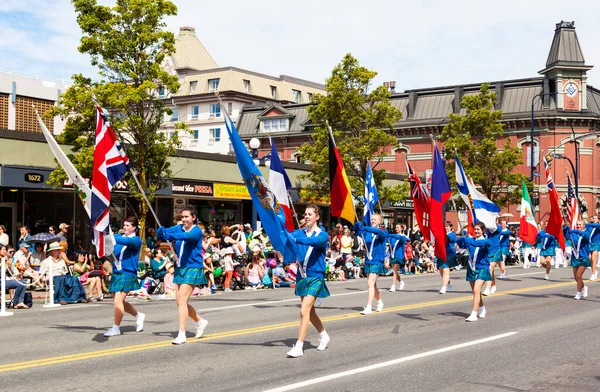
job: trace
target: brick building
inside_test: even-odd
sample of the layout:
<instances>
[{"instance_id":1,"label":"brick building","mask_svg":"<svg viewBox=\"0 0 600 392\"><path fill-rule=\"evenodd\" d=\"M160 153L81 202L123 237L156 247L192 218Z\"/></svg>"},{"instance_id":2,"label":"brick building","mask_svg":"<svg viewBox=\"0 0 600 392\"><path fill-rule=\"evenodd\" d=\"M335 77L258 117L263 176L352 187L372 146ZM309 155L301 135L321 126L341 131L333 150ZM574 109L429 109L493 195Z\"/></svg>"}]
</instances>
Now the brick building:
<instances>
[{"instance_id":1,"label":"brick building","mask_svg":"<svg viewBox=\"0 0 600 392\"><path fill-rule=\"evenodd\" d=\"M497 95L496 110L503 110L504 135L523 150L523 164L513 169L529 176L533 173L535 182L533 197L541 201L536 215L539 220L547 219L549 211L545 173L539 167L540 152L558 154L578 163L578 177L580 200L592 215L600 212L600 172L597 147L600 143L596 132L600 130L600 91L587 84L587 73L593 66L586 64L576 33L574 22L559 22L556 27L545 66L540 72L540 76L513 80L491 81L491 87ZM472 84L410 90L392 94L391 103L403 112L403 118L395 124L393 132L401 144L400 149L387 149L387 155L379 167L391 173L407 174L402 155L406 153L408 160L422 176L432 165L432 148L429 135L439 136L451 113L464 114L464 110L458 107L463 96L478 93L482 83ZM307 105L271 105L246 106L243 110L239 122L240 133L245 140L252 138L267 139L265 122L278 117L287 124L284 131L269 130L284 160L302 162L297 150L301 144L309 141L311 132L314 127L307 115ZM566 193L566 170L572 171L566 159L555 159L552 168L559 195ZM518 204L505 208L517 221L519 215ZM533 155L534 167L531 167L531 143L532 121L534 137ZM410 203L404 203L401 209L410 211ZM392 205L387 218L394 216ZM260 152L265 155L268 150L264 149ZM265 140L261 145L269 146Z\"/></svg>"}]
</instances>

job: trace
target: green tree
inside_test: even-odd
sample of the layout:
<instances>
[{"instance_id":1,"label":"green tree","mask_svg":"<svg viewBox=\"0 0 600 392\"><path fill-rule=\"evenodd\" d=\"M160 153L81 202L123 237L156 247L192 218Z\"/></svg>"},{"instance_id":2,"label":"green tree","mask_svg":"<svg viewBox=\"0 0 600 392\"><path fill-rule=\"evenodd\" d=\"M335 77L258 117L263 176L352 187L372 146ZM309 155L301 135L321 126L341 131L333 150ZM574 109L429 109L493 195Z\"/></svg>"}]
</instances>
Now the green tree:
<instances>
[{"instance_id":1,"label":"green tree","mask_svg":"<svg viewBox=\"0 0 600 392\"><path fill-rule=\"evenodd\" d=\"M504 138L504 126L500 121L502 117L502 111L493 109L496 99L496 94L490 90L489 82L482 85L478 94L464 96L460 103L460 108L466 109L465 115L450 114L450 122L444 127L440 138L445 144L446 153L447 157L453 157L456 152L467 175L471 177L476 185L480 186L482 191L486 196L500 207L519 203L521 196L521 182L524 176L515 172L515 167L522 163L522 151L511 143L510 138ZM454 160L450 159L446 167L449 179L455 190L455 165Z\"/></svg>"},{"instance_id":2,"label":"green tree","mask_svg":"<svg viewBox=\"0 0 600 392\"><path fill-rule=\"evenodd\" d=\"M111 125L120 138L143 190L151 201L157 190L165 186L172 175L168 158L180 143L177 136L167 139L164 133L158 131L167 115L172 113L158 96L159 88L177 92L180 87L177 76L169 75L161 66L166 56L174 52L175 35L164 30L165 26L164 18L176 14L176 6L168 0L117 0L114 7L97 5L96 0L72 0L77 16L77 21L83 34L79 51L90 55L92 65L97 66L102 80L94 83L80 74L73 76L73 85L61 96L60 105L51 110L50 115L59 115L67 119L65 129L59 138L61 142L73 145L73 150L69 157L83 176L92 178L94 135L96 116L96 109L91 97L91 88L101 104L111 112ZM140 201L139 216L143 235L148 207L134 182L130 179L130 188L134 197ZM50 177L50 183L59 187L66 178L64 171L58 166ZM183 123L177 123L175 127L187 129Z\"/></svg>"},{"instance_id":3,"label":"green tree","mask_svg":"<svg viewBox=\"0 0 600 392\"><path fill-rule=\"evenodd\" d=\"M329 195L328 148L329 135L327 124L332 127L335 140L343 160L353 195L363 195L367 164L370 159L376 184L382 202L402 200L408 193L408 187L404 183L391 187L382 185L386 171L376 168L385 156L385 149L398 145L398 141L391 133L394 123L402 119L402 113L390 103L390 92L384 86L379 86L369 92L369 86L377 73L361 66L356 58L347 53L342 60L333 70L331 75L326 81L327 95L316 94L313 98L313 102L308 108L308 115L315 127L309 142L303 144L300 148L302 158L311 162L312 166L311 172L303 176L311 181L306 193L308 197L327 199Z\"/></svg>"}]
</instances>

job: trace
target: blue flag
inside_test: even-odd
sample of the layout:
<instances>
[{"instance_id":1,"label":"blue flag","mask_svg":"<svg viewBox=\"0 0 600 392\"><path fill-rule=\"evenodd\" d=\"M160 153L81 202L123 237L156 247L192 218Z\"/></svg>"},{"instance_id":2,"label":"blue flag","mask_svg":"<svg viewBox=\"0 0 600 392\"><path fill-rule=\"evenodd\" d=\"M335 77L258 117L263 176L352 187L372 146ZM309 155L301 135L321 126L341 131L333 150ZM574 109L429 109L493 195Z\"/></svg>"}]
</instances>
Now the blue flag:
<instances>
[{"instance_id":1,"label":"blue flag","mask_svg":"<svg viewBox=\"0 0 600 392\"><path fill-rule=\"evenodd\" d=\"M265 231L269 237L274 249L282 253L286 262L296 261L296 246L294 241L285 227L285 218L283 209L260 172L240 138L232 120L227 118L225 122L230 140L237 159L238 166L243 180L252 199L253 204L257 211Z\"/></svg>"},{"instance_id":2,"label":"blue flag","mask_svg":"<svg viewBox=\"0 0 600 392\"><path fill-rule=\"evenodd\" d=\"M379 199L372 171L370 162L368 162L366 174L365 184L364 203L364 214L363 214L365 225L370 226L371 224L371 217L374 213L374 208Z\"/></svg>"}]
</instances>

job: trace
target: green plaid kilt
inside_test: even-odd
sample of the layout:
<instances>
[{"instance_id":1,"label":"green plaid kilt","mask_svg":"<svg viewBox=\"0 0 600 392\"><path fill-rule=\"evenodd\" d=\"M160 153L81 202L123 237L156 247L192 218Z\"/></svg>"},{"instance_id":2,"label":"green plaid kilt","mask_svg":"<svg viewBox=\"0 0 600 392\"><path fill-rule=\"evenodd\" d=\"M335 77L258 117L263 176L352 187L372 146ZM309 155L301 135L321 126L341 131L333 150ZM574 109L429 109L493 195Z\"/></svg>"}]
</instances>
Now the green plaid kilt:
<instances>
[{"instance_id":1,"label":"green plaid kilt","mask_svg":"<svg viewBox=\"0 0 600 392\"><path fill-rule=\"evenodd\" d=\"M552 247L550 248L541 250L540 255L541 257L545 257L552 256L552 257L556 256L554 247Z\"/></svg>"},{"instance_id":2,"label":"green plaid kilt","mask_svg":"<svg viewBox=\"0 0 600 392\"><path fill-rule=\"evenodd\" d=\"M390 260L390 264L393 265L397 264L398 265L402 267L405 265L405 261L404 258L393 258Z\"/></svg>"},{"instance_id":3,"label":"green plaid kilt","mask_svg":"<svg viewBox=\"0 0 600 392\"><path fill-rule=\"evenodd\" d=\"M488 257L490 262L499 262L503 261L503 257L502 250L501 248L497 248L489 251Z\"/></svg>"},{"instance_id":4,"label":"green plaid kilt","mask_svg":"<svg viewBox=\"0 0 600 392\"><path fill-rule=\"evenodd\" d=\"M187 268L175 268L174 275L173 283L178 285L183 284L187 284L193 286L206 284L207 280L203 268L198 268L191 267Z\"/></svg>"},{"instance_id":5,"label":"green plaid kilt","mask_svg":"<svg viewBox=\"0 0 600 392\"><path fill-rule=\"evenodd\" d=\"M571 262L571 266L574 267L582 267L580 266L587 267L591 267L591 262L589 258L584 256L583 256L579 258L572 257Z\"/></svg>"},{"instance_id":6,"label":"green plaid kilt","mask_svg":"<svg viewBox=\"0 0 600 392\"><path fill-rule=\"evenodd\" d=\"M593 251L600 251L600 242L590 242L589 245L590 252Z\"/></svg>"},{"instance_id":7,"label":"green plaid kilt","mask_svg":"<svg viewBox=\"0 0 600 392\"><path fill-rule=\"evenodd\" d=\"M109 293L120 292L128 292L138 290L140 289L140 283L137 277L133 275L122 273L117 274L113 273L111 277L109 288Z\"/></svg>"},{"instance_id":8,"label":"green plaid kilt","mask_svg":"<svg viewBox=\"0 0 600 392\"><path fill-rule=\"evenodd\" d=\"M466 281L470 282L473 281L479 280L488 281L492 281L492 276L489 268L477 268L474 272L468 265L467 268Z\"/></svg>"},{"instance_id":9,"label":"green plaid kilt","mask_svg":"<svg viewBox=\"0 0 600 392\"><path fill-rule=\"evenodd\" d=\"M451 268L455 266L455 255L447 255L447 259L445 263L442 259L436 257L435 262L436 260L436 265L438 269L449 268Z\"/></svg>"},{"instance_id":10,"label":"green plaid kilt","mask_svg":"<svg viewBox=\"0 0 600 392\"><path fill-rule=\"evenodd\" d=\"M302 297L308 296L312 296L316 298L325 298L330 296L330 293L325 283L324 278L314 277L307 277L305 278L299 278L296 283L295 291L295 295Z\"/></svg>"},{"instance_id":11,"label":"green plaid kilt","mask_svg":"<svg viewBox=\"0 0 600 392\"><path fill-rule=\"evenodd\" d=\"M375 274L380 275L385 274L386 271L384 266L381 264L372 264L365 262L364 267L364 271L365 275L371 274Z\"/></svg>"}]
</instances>

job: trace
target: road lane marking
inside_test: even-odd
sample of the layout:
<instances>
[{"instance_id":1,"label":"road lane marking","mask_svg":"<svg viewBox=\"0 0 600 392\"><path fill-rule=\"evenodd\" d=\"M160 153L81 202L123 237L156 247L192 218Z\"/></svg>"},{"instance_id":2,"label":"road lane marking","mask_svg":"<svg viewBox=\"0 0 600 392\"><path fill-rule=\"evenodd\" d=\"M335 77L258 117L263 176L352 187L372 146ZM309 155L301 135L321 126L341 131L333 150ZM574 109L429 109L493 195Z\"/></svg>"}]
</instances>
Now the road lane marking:
<instances>
[{"instance_id":1,"label":"road lane marking","mask_svg":"<svg viewBox=\"0 0 600 392\"><path fill-rule=\"evenodd\" d=\"M99 307L103 305L95 304L88 304L86 305L79 305L70 307L68 306L63 306L52 308L44 308L43 311L66 310L73 309L79 309L87 307Z\"/></svg>"},{"instance_id":2,"label":"road lane marking","mask_svg":"<svg viewBox=\"0 0 600 392\"><path fill-rule=\"evenodd\" d=\"M258 306L262 306L271 304L291 302L298 301L299 303L300 299L297 297L293 298L281 300L268 301L262 302L258 302L247 304L234 305L204 309L197 309L197 313L203 313L211 311L230 309L246 307ZM359 290L361 291L356 291L348 293L331 294L328 298L341 296L345 296L359 294L363 294L369 292L366 290Z\"/></svg>"},{"instance_id":3,"label":"road lane marking","mask_svg":"<svg viewBox=\"0 0 600 392\"><path fill-rule=\"evenodd\" d=\"M0 373L24 369L51 365L77 361L83 359L103 357L172 346L171 340L120 347L110 349L79 353L55 357L51 357L1 365L0 366ZM187 340L187 344L252 334L298 327L300 321L296 320L291 322L267 325L237 330L221 332L206 335L200 339ZM384 308L381 313L387 313L443 305L452 303L472 301L472 295L434 301L418 303L387 308ZM568 286L576 284L574 281L529 287L498 292L491 296L486 298L486 300L501 296ZM324 317L321 318L322 322L327 322L345 320L360 317L371 317L362 315L358 312L344 314ZM378 316L377 312L370 316Z\"/></svg>"},{"instance_id":4,"label":"road lane marking","mask_svg":"<svg viewBox=\"0 0 600 392\"><path fill-rule=\"evenodd\" d=\"M293 390L349 376L353 376L360 373L368 372L395 365L444 353L482 344L516 335L519 332L510 332L481 339L480 339L426 352L379 363L363 367L345 371L304 381L264 391L265 392L284 392Z\"/></svg>"}]
</instances>

